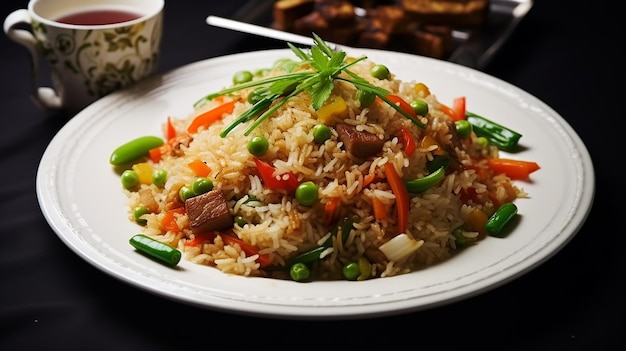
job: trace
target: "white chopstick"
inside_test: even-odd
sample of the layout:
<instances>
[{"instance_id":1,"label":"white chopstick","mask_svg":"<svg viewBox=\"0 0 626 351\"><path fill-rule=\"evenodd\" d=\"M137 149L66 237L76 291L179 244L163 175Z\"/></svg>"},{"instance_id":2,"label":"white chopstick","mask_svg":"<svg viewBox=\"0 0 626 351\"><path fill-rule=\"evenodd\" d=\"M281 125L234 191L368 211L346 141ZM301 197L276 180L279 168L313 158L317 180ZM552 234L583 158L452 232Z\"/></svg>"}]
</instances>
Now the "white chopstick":
<instances>
[{"instance_id":1,"label":"white chopstick","mask_svg":"<svg viewBox=\"0 0 626 351\"><path fill-rule=\"evenodd\" d=\"M309 46L313 46L315 43L313 39L309 37L287 32L252 24L229 19L217 16L209 15L206 20L207 24L219 27L256 35L266 37ZM336 44L337 43L325 42L335 50L338 49L344 50L352 48L342 45Z\"/></svg>"}]
</instances>

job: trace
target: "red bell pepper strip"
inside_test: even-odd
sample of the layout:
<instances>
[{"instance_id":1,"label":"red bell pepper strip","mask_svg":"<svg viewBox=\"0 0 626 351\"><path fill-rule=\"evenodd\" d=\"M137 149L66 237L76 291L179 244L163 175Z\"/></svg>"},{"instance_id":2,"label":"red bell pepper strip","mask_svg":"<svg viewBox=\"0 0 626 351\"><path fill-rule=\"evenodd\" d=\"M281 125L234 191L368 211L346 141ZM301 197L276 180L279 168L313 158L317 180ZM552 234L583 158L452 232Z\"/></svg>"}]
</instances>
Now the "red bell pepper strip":
<instances>
[{"instance_id":1,"label":"red bell pepper strip","mask_svg":"<svg viewBox=\"0 0 626 351\"><path fill-rule=\"evenodd\" d=\"M299 184L297 177L293 173L289 172L284 173L279 175L274 175L276 170L273 166L266 162L257 158L254 158L254 161L259 172L259 174L265 186L272 190L276 190L281 189L286 190L291 192L295 191Z\"/></svg>"},{"instance_id":2,"label":"red bell pepper strip","mask_svg":"<svg viewBox=\"0 0 626 351\"><path fill-rule=\"evenodd\" d=\"M410 104L400 97L396 95L390 94L385 96L384 97L384 101L389 104L389 103L402 110L404 116L408 118L415 124L422 128L426 127L418 118L417 114Z\"/></svg>"},{"instance_id":3,"label":"red bell pepper strip","mask_svg":"<svg viewBox=\"0 0 626 351\"><path fill-rule=\"evenodd\" d=\"M258 255L258 258L256 260L259 264L259 268L263 268L272 263L271 258L268 254L260 254L258 248L247 243L237 237L233 235L220 235L225 244L230 245L238 244L241 249L248 256Z\"/></svg>"},{"instance_id":4,"label":"red bell pepper strip","mask_svg":"<svg viewBox=\"0 0 626 351\"><path fill-rule=\"evenodd\" d=\"M389 163L385 163L384 168L387 179L396 198L396 204L398 215L398 233L405 233L408 225L409 207L409 195L403 180L398 174L393 164Z\"/></svg>"},{"instance_id":5,"label":"red bell pepper strip","mask_svg":"<svg viewBox=\"0 0 626 351\"><path fill-rule=\"evenodd\" d=\"M452 110L454 111L456 117L455 121L462 120L466 119L466 98L463 96L459 97L458 97L453 100Z\"/></svg>"},{"instance_id":6,"label":"red bell pepper strip","mask_svg":"<svg viewBox=\"0 0 626 351\"><path fill-rule=\"evenodd\" d=\"M171 118L172 117L168 116L165 128L166 130L166 140L169 140L177 136L177 132L171 120Z\"/></svg>"},{"instance_id":7,"label":"red bell pepper strip","mask_svg":"<svg viewBox=\"0 0 626 351\"><path fill-rule=\"evenodd\" d=\"M399 107L405 112L415 118L417 118L417 114L416 113L413 109L405 100L398 96L396 95L390 94L385 96L386 98Z\"/></svg>"},{"instance_id":8,"label":"red bell pepper strip","mask_svg":"<svg viewBox=\"0 0 626 351\"><path fill-rule=\"evenodd\" d=\"M502 158L497 159L488 159L488 165L491 170L498 174L505 174L512 179L519 180L524 180L529 178L530 174L539 169L541 167L535 162L518 160Z\"/></svg>"},{"instance_id":9,"label":"red bell pepper strip","mask_svg":"<svg viewBox=\"0 0 626 351\"><path fill-rule=\"evenodd\" d=\"M409 157L413 155L416 149L416 143L415 139L407 127L403 126L402 127L400 131L400 139L402 143L404 146L404 150L405 154Z\"/></svg>"},{"instance_id":10,"label":"red bell pepper strip","mask_svg":"<svg viewBox=\"0 0 626 351\"><path fill-rule=\"evenodd\" d=\"M190 124L186 130L190 133L196 133L200 127L206 127L218 120L221 119L224 114L228 114L233 112L235 104L238 100L233 100L224 103L195 117Z\"/></svg>"}]
</instances>

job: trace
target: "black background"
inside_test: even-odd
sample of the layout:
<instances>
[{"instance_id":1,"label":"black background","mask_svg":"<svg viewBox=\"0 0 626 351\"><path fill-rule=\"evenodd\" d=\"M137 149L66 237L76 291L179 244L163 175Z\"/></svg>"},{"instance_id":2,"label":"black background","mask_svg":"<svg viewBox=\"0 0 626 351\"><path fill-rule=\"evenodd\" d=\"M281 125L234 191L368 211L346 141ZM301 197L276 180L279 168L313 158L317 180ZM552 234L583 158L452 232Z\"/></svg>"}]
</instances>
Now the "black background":
<instances>
[{"instance_id":1,"label":"black background","mask_svg":"<svg viewBox=\"0 0 626 351\"><path fill-rule=\"evenodd\" d=\"M168 300L128 285L89 265L66 246L48 225L39 208L35 191L35 179L39 160L51 139L71 116L39 111L30 101L29 61L26 50L0 34L0 233L0 350L66 349L113 350L167 350L214 349L219 345L226 347L263 347L298 348L310 344L322 347L347 346L353 350L364 346L394 348L404 345L410 349L543 350L623 350L626 307L623 205L622 147L625 113L621 108L624 101L623 19L612 2L579 3L558 1L538 1L484 72L518 86L545 102L566 119L585 142L595 164L596 198L586 223L568 245L541 266L506 285L465 300L432 309L390 317L343 321L288 321L236 315L203 309ZM206 15L233 16L246 1L174 1L166 3L160 73L203 59L250 50L286 47L283 43L205 25ZM13 10L26 7L26 1L2 0L0 14L4 17Z\"/></svg>"}]
</instances>

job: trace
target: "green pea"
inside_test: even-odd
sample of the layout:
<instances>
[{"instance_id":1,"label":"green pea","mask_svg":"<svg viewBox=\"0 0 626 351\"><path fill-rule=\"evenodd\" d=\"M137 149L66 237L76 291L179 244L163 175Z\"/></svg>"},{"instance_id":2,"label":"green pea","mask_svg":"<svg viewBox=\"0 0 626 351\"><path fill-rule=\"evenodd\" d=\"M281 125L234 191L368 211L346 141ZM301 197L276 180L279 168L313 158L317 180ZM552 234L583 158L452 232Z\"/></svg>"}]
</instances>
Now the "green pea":
<instances>
[{"instance_id":1,"label":"green pea","mask_svg":"<svg viewBox=\"0 0 626 351\"><path fill-rule=\"evenodd\" d=\"M295 281L302 281L308 279L310 275L310 271L306 264L302 263L295 263L290 267L289 272L291 278Z\"/></svg>"},{"instance_id":2,"label":"green pea","mask_svg":"<svg viewBox=\"0 0 626 351\"><path fill-rule=\"evenodd\" d=\"M322 144L327 140L331 138L331 131L329 127L327 125L323 124L319 124L314 126L312 130L314 141L319 144Z\"/></svg>"},{"instance_id":3,"label":"green pea","mask_svg":"<svg viewBox=\"0 0 626 351\"><path fill-rule=\"evenodd\" d=\"M233 77L233 82L235 85L245 83L250 81L253 79L253 75L250 71L246 70L242 70L235 73Z\"/></svg>"},{"instance_id":4,"label":"green pea","mask_svg":"<svg viewBox=\"0 0 626 351\"><path fill-rule=\"evenodd\" d=\"M155 169L152 174L152 183L156 186L160 188L163 188L166 182L167 178L167 171L163 169Z\"/></svg>"},{"instance_id":5,"label":"green pea","mask_svg":"<svg viewBox=\"0 0 626 351\"><path fill-rule=\"evenodd\" d=\"M234 221L237 226L242 227L248 222L240 215L238 215L234 217Z\"/></svg>"},{"instance_id":6,"label":"green pea","mask_svg":"<svg viewBox=\"0 0 626 351\"><path fill-rule=\"evenodd\" d=\"M262 69L257 69L253 74L254 76L261 77L269 73L270 71L270 69L266 68L260 68Z\"/></svg>"},{"instance_id":7,"label":"green pea","mask_svg":"<svg viewBox=\"0 0 626 351\"><path fill-rule=\"evenodd\" d=\"M203 194L212 190L213 188L213 182L209 179L207 178L202 177L195 179L194 182L193 181L191 188L194 195L198 195Z\"/></svg>"},{"instance_id":8,"label":"green pea","mask_svg":"<svg viewBox=\"0 0 626 351\"><path fill-rule=\"evenodd\" d=\"M261 136L255 136L250 139L250 140L247 145L247 148L249 152L253 155L257 156L261 156L266 153L269 147L269 143L267 139L265 137Z\"/></svg>"},{"instance_id":9,"label":"green pea","mask_svg":"<svg viewBox=\"0 0 626 351\"><path fill-rule=\"evenodd\" d=\"M372 92L362 90L358 90L356 94L356 99L360 102L360 106L364 108L367 107L371 106L374 102L376 98L376 94Z\"/></svg>"},{"instance_id":10,"label":"green pea","mask_svg":"<svg viewBox=\"0 0 626 351\"><path fill-rule=\"evenodd\" d=\"M429 111L429 108L428 103L422 100L417 99L410 102L410 105L413 110L417 115L422 116L426 116Z\"/></svg>"},{"instance_id":11,"label":"green pea","mask_svg":"<svg viewBox=\"0 0 626 351\"><path fill-rule=\"evenodd\" d=\"M147 224L147 220L141 218L142 215L147 214L149 213L148 209L144 206L138 206L134 208L133 213L133 217L136 223L140 224L145 226Z\"/></svg>"},{"instance_id":12,"label":"green pea","mask_svg":"<svg viewBox=\"0 0 626 351\"><path fill-rule=\"evenodd\" d=\"M136 160L142 157L148 156L150 150L164 144L164 140L162 138L155 136L143 136L130 141L120 146L114 150L110 156L110 163L113 165L122 165Z\"/></svg>"},{"instance_id":13,"label":"green pea","mask_svg":"<svg viewBox=\"0 0 626 351\"><path fill-rule=\"evenodd\" d=\"M474 143L475 144L477 148L487 148L489 145L489 140L485 137L477 137Z\"/></svg>"},{"instance_id":14,"label":"green pea","mask_svg":"<svg viewBox=\"0 0 626 351\"><path fill-rule=\"evenodd\" d=\"M384 65L381 64L377 64L371 68L370 73L375 78L383 80L384 79L388 79L390 76L390 72L388 68Z\"/></svg>"},{"instance_id":15,"label":"green pea","mask_svg":"<svg viewBox=\"0 0 626 351\"><path fill-rule=\"evenodd\" d=\"M342 271L343 276L348 280L355 280L359 277L360 273L360 269L358 263L354 262L349 262L343 266Z\"/></svg>"},{"instance_id":16,"label":"green pea","mask_svg":"<svg viewBox=\"0 0 626 351\"><path fill-rule=\"evenodd\" d=\"M455 125L458 135L461 139L465 139L469 137L471 135L472 129L472 125L466 120L457 120L459 121L455 121Z\"/></svg>"},{"instance_id":17,"label":"green pea","mask_svg":"<svg viewBox=\"0 0 626 351\"><path fill-rule=\"evenodd\" d=\"M190 186L182 186L179 191L179 195L180 199L184 202L188 199L193 197L196 195L195 193Z\"/></svg>"},{"instance_id":18,"label":"green pea","mask_svg":"<svg viewBox=\"0 0 626 351\"><path fill-rule=\"evenodd\" d=\"M137 173L133 170L125 170L121 175L121 182L124 188L129 190L134 188L138 186L139 184L139 177Z\"/></svg>"},{"instance_id":19,"label":"green pea","mask_svg":"<svg viewBox=\"0 0 626 351\"><path fill-rule=\"evenodd\" d=\"M295 197L297 201L301 204L305 206L311 206L317 201L318 197L318 187L311 181L307 181L298 185L295 192Z\"/></svg>"}]
</instances>

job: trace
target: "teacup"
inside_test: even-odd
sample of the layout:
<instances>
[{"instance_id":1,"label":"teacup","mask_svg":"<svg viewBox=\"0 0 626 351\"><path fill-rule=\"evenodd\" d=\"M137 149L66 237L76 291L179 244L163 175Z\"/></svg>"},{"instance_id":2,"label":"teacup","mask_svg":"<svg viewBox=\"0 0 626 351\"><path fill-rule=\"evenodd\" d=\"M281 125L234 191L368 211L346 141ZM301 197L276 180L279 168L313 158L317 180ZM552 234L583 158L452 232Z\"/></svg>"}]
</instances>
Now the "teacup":
<instances>
[{"instance_id":1,"label":"teacup","mask_svg":"<svg viewBox=\"0 0 626 351\"><path fill-rule=\"evenodd\" d=\"M8 37L27 48L32 59L33 101L44 110L57 109L76 112L109 93L131 85L150 75L156 70L159 60L162 31L164 0L30 0L26 9L18 9L8 15L4 23L4 31ZM39 61L48 62L52 87L41 87L42 71Z\"/></svg>"}]
</instances>

